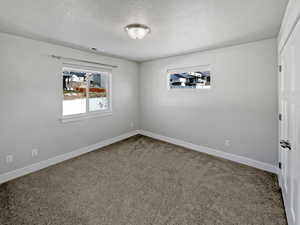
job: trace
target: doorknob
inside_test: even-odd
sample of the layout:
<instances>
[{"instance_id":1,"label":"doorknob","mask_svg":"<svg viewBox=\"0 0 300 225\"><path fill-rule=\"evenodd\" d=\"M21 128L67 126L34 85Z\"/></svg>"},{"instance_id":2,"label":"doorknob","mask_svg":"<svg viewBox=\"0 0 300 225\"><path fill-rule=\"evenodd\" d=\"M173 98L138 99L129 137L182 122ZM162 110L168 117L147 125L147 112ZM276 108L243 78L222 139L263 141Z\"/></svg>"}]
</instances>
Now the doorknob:
<instances>
[{"instance_id":1,"label":"doorknob","mask_svg":"<svg viewBox=\"0 0 300 225\"><path fill-rule=\"evenodd\" d=\"M280 146L285 149L291 150L291 145L288 140L281 140L280 142Z\"/></svg>"}]
</instances>

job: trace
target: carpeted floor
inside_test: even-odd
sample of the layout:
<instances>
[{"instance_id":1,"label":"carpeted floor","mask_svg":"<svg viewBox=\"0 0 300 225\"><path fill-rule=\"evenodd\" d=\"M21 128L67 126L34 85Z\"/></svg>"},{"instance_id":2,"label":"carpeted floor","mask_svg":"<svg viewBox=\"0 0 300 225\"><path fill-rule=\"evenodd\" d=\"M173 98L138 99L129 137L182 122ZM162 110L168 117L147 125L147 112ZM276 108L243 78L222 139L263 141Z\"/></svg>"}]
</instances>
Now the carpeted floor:
<instances>
[{"instance_id":1,"label":"carpeted floor","mask_svg":"<svg viewBox=\"0 0 300 225\"><path fill-rule=\"evenodd\" d=\"M280 194L275 175L239 164L186 149L142 136L136 136L126 140L23 177L4 184L0 186L0 225L7 225L287 225Z\"/></svg>"}]
</instances>

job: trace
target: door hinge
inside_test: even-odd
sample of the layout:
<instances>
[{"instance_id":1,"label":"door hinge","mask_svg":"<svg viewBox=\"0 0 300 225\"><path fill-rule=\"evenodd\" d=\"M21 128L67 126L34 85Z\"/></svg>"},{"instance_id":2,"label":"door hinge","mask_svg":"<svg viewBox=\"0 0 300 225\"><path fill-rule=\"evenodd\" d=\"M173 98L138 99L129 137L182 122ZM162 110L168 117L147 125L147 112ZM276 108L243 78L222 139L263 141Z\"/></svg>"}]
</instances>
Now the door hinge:
<instances>
[{"instance_id":1,"label":"door hinge","mask_svg":"<svg viewBox=\"0 0 300 225\"><path fill-rule=\"evenodd\" d=\"M279 121L282 121L282 115L283 114L279 113Z\"/></svg>"},{"instance_id":2,"label":"door hinge","mask_svg":"<svg viewBox=\"0 0 300 225\"><path fill-rule=\"evenodd\" d=\"M278 165L279 169L283 168L282 167L282 163L280 161Z\"/></svg>"},{"instance_id":3,"label":"door hinge","mask_svg":"<svg viewBox=\"0 0 300 225\"><path fill-rule=\"evenodd\" d=\"M279 72L282 72L282 65L279 65Z\"/></svg>"}]
</instances>

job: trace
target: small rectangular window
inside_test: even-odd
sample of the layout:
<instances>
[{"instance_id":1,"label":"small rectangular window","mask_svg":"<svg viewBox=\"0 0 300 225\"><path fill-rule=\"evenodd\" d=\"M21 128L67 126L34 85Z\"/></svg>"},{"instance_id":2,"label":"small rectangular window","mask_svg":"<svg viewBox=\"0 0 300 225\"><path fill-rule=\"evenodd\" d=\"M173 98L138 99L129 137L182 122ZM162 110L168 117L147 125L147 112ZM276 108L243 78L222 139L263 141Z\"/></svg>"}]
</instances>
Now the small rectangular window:
<instances>
[{"instance_id":1,"label":"small rectangular window","mask_svg":"<svg viewBox=\"0 0 300 225\"><path fill-rule=\"evenodd\" d=\"M63 117L67 117L84 115L84 116L88 115L92 113L97 113L106 112L110 111L110 107L111 103L110 98L110 79L111 73L108 71L101 71L101 69L93 70L82 68L63 67L62 74L63 98Z\"/></svg>"},{"instance_id":2,"label":"small rectangular window","mask_svg":"<svg viewBox=\"0 0 300 225\"><path fill-rule=\"evenodd\" d=\"M168 85L170 89L210 89L211 87L211 73L209 68L207 67L190 67L192 68L187 68L172 70L168 71Z\"/></svg>"}]
</instances>

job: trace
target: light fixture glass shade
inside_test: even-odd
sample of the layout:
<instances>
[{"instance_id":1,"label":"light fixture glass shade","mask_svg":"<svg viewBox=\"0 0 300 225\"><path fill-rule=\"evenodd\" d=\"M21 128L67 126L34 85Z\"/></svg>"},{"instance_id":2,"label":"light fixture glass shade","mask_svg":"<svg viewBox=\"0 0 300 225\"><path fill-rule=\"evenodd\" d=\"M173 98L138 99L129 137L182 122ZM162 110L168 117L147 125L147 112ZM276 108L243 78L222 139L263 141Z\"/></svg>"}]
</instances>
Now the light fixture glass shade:
<instances>
[{"instance_id":1,"label":"light fixture glass shade","mask_svg":"<svg viewBox=\"0 0 300 225\"><path fill-rule=\"evenodd\" d=\"M144 25L140 24L132 24L128 25L124 28L125 30L132 39L142 39L151 31L150 28Z\"/></svg>"}]
</instances>

